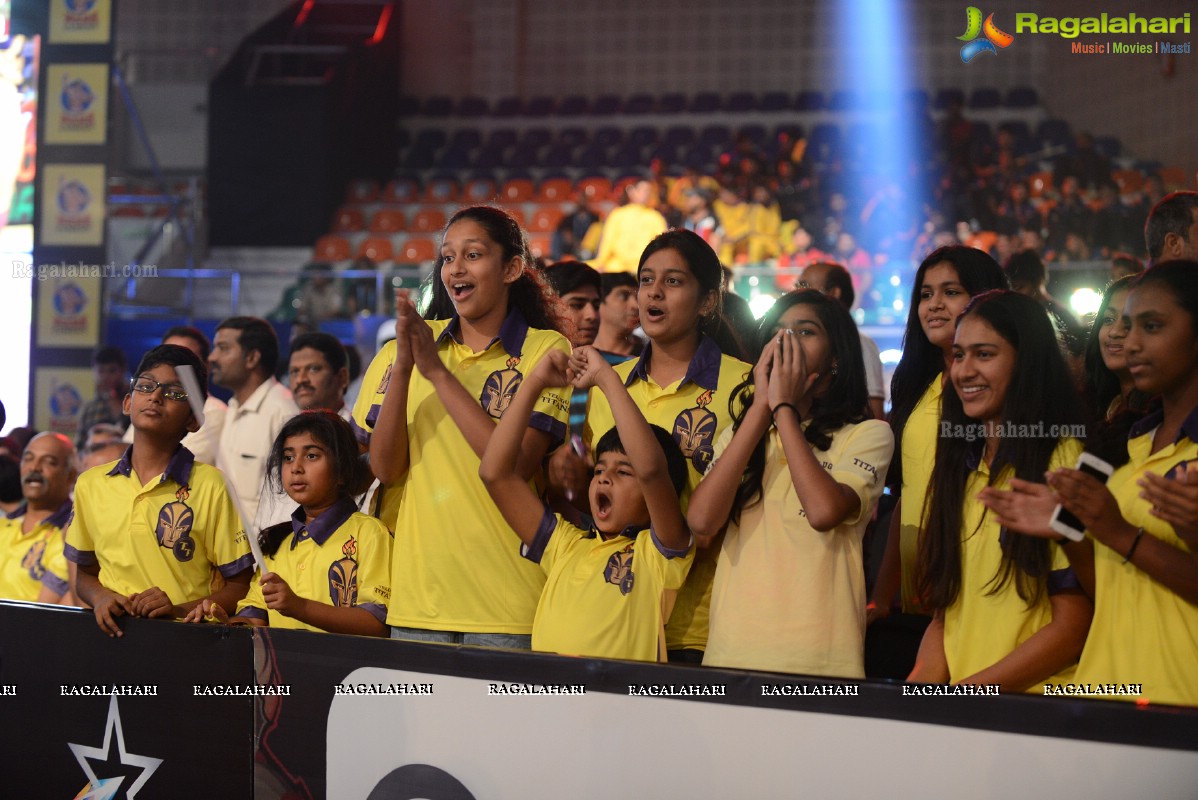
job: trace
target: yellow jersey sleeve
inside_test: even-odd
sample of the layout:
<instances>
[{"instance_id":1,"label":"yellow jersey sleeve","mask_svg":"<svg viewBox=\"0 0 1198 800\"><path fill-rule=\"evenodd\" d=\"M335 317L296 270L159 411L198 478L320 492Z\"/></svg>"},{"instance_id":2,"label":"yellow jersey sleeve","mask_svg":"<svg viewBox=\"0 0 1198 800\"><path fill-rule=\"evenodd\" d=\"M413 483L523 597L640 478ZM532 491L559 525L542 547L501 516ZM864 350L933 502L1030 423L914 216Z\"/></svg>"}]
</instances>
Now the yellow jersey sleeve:
<instances>
[{"instance_id":1,"label":"yellow jersey sleeve","mask_svg":"<svg viewBox=\"0 0 1198 800\"><path fill-rule=\"evenodd\" d=\"M64 532L64 548L67 558L81 566L94 566L98 564L95 552L95 546L93 534L87 523L87 513L90 509L90 505L95 501L92 495L92 488L97 478L105 474L100 466L84 472L77 480L75 490L75 503L71 518Z\"/></svg>"},{"instance_id":2,"label":"yellow jersey sleeve","mask_svg":"<svg viewBox=\"0 0 1198 800\"><path fill-rule=\"evenodd\" d=\"M203 532L206 540L204 544L213 564L226 579L253 568L253 561L246 532L235 507L216 468L196 461L190 481L197 490L196 494L202 495L199 517L205 521Z\"/></svg>"},{"instance_id":3,"label":"yellow jersey sleeve","mask_svg":"<svg viewBox=\"0 0 1198 800\"><path fill-rule=\"evenodd\" d=\"M366 608L381 621L385 621L391 593L390 569L391 565L392 539L391 533L379 520L358 512L351 517L351 521L356 524L358 532L358 587L357 606Z\"/></svg>"},{"instance_id":4,"label":"yellow jersey sleeve","mask_svg":"<svg viewBox=\"0 0 1198 800\"><path fill-rule=\"evenodd\" d=\"M884 487L885 476L894 451L894 439L888 424L879 420L868 420L850 426L846 426L834 434L831 451L837 455L830 459L834 465L830 471L832 478L855 493L860 501L857 513L853 518L844 520L843 524L854 525L863 518L869 516Z\"/></svg>"},{"instance_id":5,"label":"yellow jersey sleeve","mask_svg":"<svg viewBox=\"0 0 1198 800\"><path fill-rule=\"evenodd\" d=\"M391 374L396 354L396 343L392 340L383 345L370 364L362 380L361 389L351 415L351 425L360 444L367 445L376 423L383 399L390 382Z\"/></svg>"}]
</instances>

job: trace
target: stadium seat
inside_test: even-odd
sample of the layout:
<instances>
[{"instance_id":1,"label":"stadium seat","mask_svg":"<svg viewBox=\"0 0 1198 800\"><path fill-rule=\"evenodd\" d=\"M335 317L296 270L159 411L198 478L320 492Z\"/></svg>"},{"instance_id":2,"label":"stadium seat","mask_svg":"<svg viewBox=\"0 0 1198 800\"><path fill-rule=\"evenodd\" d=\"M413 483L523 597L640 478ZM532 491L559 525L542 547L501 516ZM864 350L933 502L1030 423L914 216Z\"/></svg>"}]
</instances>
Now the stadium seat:
<instances>
[{"instance_id":1,"label":"stadium seat","mask_svg":"<svg viewBox=\"0 0 1198 800\"><path fill-rule=\"evenodd\" d=\"M1166 190L1170 192L1180 190L1187 189L1187 177L1186 172L1183 168L1174 166L1175 167L1165 167L1159 170L1159 174Z\"/></svg>"},{"instance_id":2,"label":"stadium seat","mask_svg":"<svg viewBox=\"0 0 1198 800\"><path fill-rule=\"evenodd\" d=\"M1119 157L1122 152L1122 147L1121 142L1117 137L1111 136L1101 136L1094 139L1095 148L1097 152L1109 159L1114 159Z\"/></svg>"},{"instance_id":3,"label":"stadium seat","mask_svg":"<svg viewBox=\"0 0 1198 800\"><path fill-rule=\"evenodd\" d=\"M622 101L617 95L607 94L597 97L592 107L591 114L595 116L604 116L619 113L622 107Z\"/></svg>"},{"instance_id":4,"label":"stadium seat","mask_svg":"<svg viewBox=\"0 0 1198 800\"><path fill-rule=\"evenodd\" d=\"M826 105L825 99L823 93L819 91L803 91L798 94L795 105L795 110L800 111L819 111L824 109Z\"/></svg>"},{"instance_id":5,"label":"stadium seat","mask_svg":"<svg viewBox=\"0 0 1198 800\"><path fill-rule=\"evenodd\" d=\"M472 118L479 117L484 117L488 115L490 111L490 104L485 98L476 96L465 97L459 102L457 111L459 116Z\"/></svg>"},{"instance_id":6,"label":"stadium seat","mask_svg":"<svg viewBox=\"0 0 1198 800\"><path fill-rule=\"evenodd\" d=\"M593 134L592 139L592 144L599 147L612 147L621 144L624 139L624 134L620 129L612 126L599 127Z\"/></svg>"},{"instance_id":7,"label":"stadium seat","mask_svg":"<svg viewBox=\"0 0 1198 800\"><path fill-rule=\"evenodd\" d=\"M840 90L832 93L828 99L827 106L828 110L835 111L846 111L860 109L864 104L864 98L856 92L848 90Z\"/></svg>"},{"instance_id":8,"label":"stadium seat","mask_svg":"<svg viewBox=\"0 0 1198 800\"><path fill-rule=\"evenodd\" d=\"M314 259L318 261L331 262L348 260L352 253L349 241L343 236L331 234L320 237L315 243L313 253Z\"/></svg>"},{"instance_id":9,"label":"stadium seat","mask_svg":"<svg viewBox=\"0 0 1198 800\"><path fill-rule=\"evenodd\" d=\"M448 142L448 138L447 134L443 129L437 128L427 128L418 131L415 137L413 145L416 148L420 148L432 150L438 149L446 146Z\"/></svg>"},{"instance_id":10,"label":"stadium seat","mask_svg":"<svg viewBox=\"0 0 1198 800\"><path fill-rule=\"evenodd\" d=\"M1036 136L1037 141L1041 147L1045 148L1049 146L1072 148L1073 140L1068 122L1062 119L1050 118L1042 121L1037 127Z\"/></svg>"},{"instance_id":11,"label":"stadium seat","mask_svg":"<svg viewBox=\"0 0 1198 800\"><path fill-rule=\"evenodd\" d=\"M345 205L336 212L332 227L334 233L359 232L365 230L365 215L360 208Z\"/></svg>"},{"instance_id":12,"label":"stadium seat","mask_svg":"<svg viewBox=\"0 0 1198 800\"><path fill-rule=\"evenodd\" d=\"M1007 92L1004 104L1007 108L1028 108L1033 107L1039 104L1038 92L1033 88L1026 86L1013 87Z\"/></svg>"},{"instance_id":13,"label":"stadium seat","mask_svg":"<svg viewBox=\"0 0 1198 800\"><path fill-rule=\"evenodd\" d=\"M933 104L934 110L941 111L946 110L951 106L955 104L964 105L965 99L964 93L961 89L948 88L937 90Z\"/></svg>"},{"instance_id":14,"label":"stadium seat","mask_svg":"<svg viewBox=\"0 0 1198 800\"><path fill-rule=\"evenodd\" d=\"M493 108L492 115L498 117L508 117L519 116L523 114L523 105L519 97L509 97L500 98Z\"/></svg>"},{"instance_id":15,"label":"stadium seat","mask_svg":"<svg viewBox=\"0 0 1198 800\"><path fill-rule=\"evenodd\" d=\"M422 111L424 116L437 118L448 117L454 112L454 104L452 98L445 96L432 96L425 100Z\"/></svg>"},{"instance_id":16,"label":"stadium seat","mask_svg":"<svg viewBox=\"0 0 1198 800\"><path fill-rule=\"evenodd\" d=\"M439 175L429 179L425 189L425 202L444 204L456 202L458 198L459 186L455 175Z\"/></svg>"},{"instance_id":17,"label":"stadium seat","mask_svg":"<svg viewBox=\"0 0 1198 800\"><path fill-rule=\"evenodd\" d=\"M659 98L658 107L659 112L665 114L678 114L685 111L687 103L685 94L677 92L665 93Z\"/></svg>"},{"instance_id":18,"label":"stadium seat","mask_svg":"<svg viewBox=\"0 0 1198 800\"><path fill-rule=\"evenodd\" d=\"M1044 171L1032 174L1028 179L1029 195L1034 198L1041 197L1051 190L1053 186L1052 181L1052 173Z\"/></svg>"},{"instance_id":19,"label":"stadium seat","mask_svg":"<svg viewBox=\"0 0 1198 800\"><path fill-rule=\"evenodd\" d=\"M438 208L420 208L412 217L409 224L409 231L423 233L439 232L446 224L446 216L444 211Z\"/></svg>"},{"instance_id":20,"label":"stadium seat","mask_svg":"<svg viewBox=\"0 0 1198 800\"><path fill-rule=\"evenodd\" d=\"M1138 170L1113 170L1112 177L1118 187L1121 194L1131 194L1139 191L1142 187L1144 181L1144 177Z\"/></svg>"},{"instance_id":21,"label":"stadium seat","mask_svg":"<svg viewBox=\"0 0 1198 800\"><path fill-rule=\"evenodd\" d=\"M669 144L676 146L684 146L692 144L697 139L695 131L691 126L671 126L666 130L663 142Z\"/></svg>"},{"instance_id":22,"label":"stadium seat","mask_svg":"<svg viewBox=\"0 0 1198 800\"><path fill-rule=\"evenodd\" d=\"M530 201L534 193L534 186L532 180L516 178L518 179L510 179L504 183L500 190L500 198L502 203L521 203Z\"/></svg>"},{"instance_id":23,"label":"stadium seat","mask_svg":"<svg viewBox=\"0 0 1198 800\"><path fill-rule=\"evenodd\" d=\"M628 134L625 141L639 147L648 147L656 144L658 140L658 133L655 128L646 126L640 126L632 129Z\"/></svg>"},{"instance_id":24,"label":"stadium seat","mask_svg":"<svg viewBox=\"0 0 1198 800\"><path fill-rule=\"evenodd\" d=\"M521 228L526 228L527 223L522 208L518 205L506 205L504 209Z\"/></svg>"},{"instance_id":25,"label":"stadium seat","mask_svg":"<svg viewBox=\"0 0 1198 800\"><path fill-rule=\"evenodd\" d=\"M549 259L552 251L552 241L550 236L536 236L534 237L529 237L529 251L533 258Z\"/></svg>"},{"instance_id":26,"label":"stadium seat","mask_svg":"<svg viewBox=\"0 0 1198 800\"><path fill-rule=\"evenodd\" d=\"M971 91L968 102L968 108L975 110L985 110L999 107L1002 98L998 89L991 87L981 87Z\"/></svg>"},{"instance_id":27,"label":"stadium seat","mask_svg":"<svg viewBox=\"0 0 1198 800\"><path fill-rule=\"evenodd\" d=\"M552 115L556 109L556 102L552 97L546 96L538 96L530 99L526 105L524 111L525 115L533 117L543 117Z\"/></svg>"},{"instance_id":28,"label":"stadium seat","mask_svg":"<svg viewBox=\"0 0 1198 800\"><path fill-rule=\"evenodd\" d=\"M568 200L573 190L573 183L568 178L549 178L541 182L533 199L539 202L549 202L560 203Z\"/></svg>"},{"instance_id":29,"label":"stadium seat","mask_svg":"<svg viewBox=\"0 0 1198 800\"><path fill-rule=\"evenodd\" d=\"M346 202L353 204L361 204L374 202L378 200L379 194L379 186L378 182L372 179L358 179L350 182L346 192Z\"/></svg>"},{"instance_id":30,"label":"stadium seat","mask_svg":"<svg viewBox=\"0 0 1198 800\"><path fill-rule=\"evenodd\" d=\"M692 113L698 113L707 114L717 112L722 110L722 101L718 93L712 92L701 92L696 94L689 104L688 111Z\"/></svg>"},{"instance_id":31,"label":"stadium seat","mask_svg":"<svg viewBox=\"0 0 1198 800\"><path fill-rule=\"evenodd\" d=\"M760 111L772 112L785 111L790 109L791 105L791 96L785 92L773 91L764 93L761 99L760 106Z\"/></svg>"},{"instance_id":32,"label":"stadium seat","mask_svg":"<svg viewBox=\"0 0 1198 800\"><path fill-rule=\"evenodd\" d=\"M574 152L575 148L570 146L558 143L549 146L541 158L541 165L548 168L557 169L563 169L574 165Z\"/></svg>"},{"instance_id":33,"label":"stadium seat","mask_svg":"<svg viewBox=\"0 0 1198 800\"><path fill-rule=\"evenodd\" d=\"M723 147L732 143L732 134L729 126L716 124L704 127L699 134L699 142L716 147Z\"/></svg>"},{"instance_id":34,"label":"stadium seat","mask_svg":"<svg viewBox=\"0 0 1198 800\"><path fill-rule=\"evenodd\" d=\"M368 258L377 264L386 261L392 260L394 251L391 239L384 237L369 237L360 243L357 253L358 258Z\"/></svg>"},{"instance_id":35,"label":"stadium seat","mask_svg":"<svg viewBox=\"0 0 1198 800\"><path fill-rule=\"evenodd\" d=\"M499 128L492 131L487 138L485 146L497 148L501 150L515 145L518 138L517 132L513 129L509 128Z\"/></svg>"},{"instance_id":36,"label":"stadium seat","mask_svg":"<svg viewBox=\"0 0 1198 800\"><path fill-rule=\"evenodd\" d=\"M725 111L732 113L744 113L757 110L757 100L756 95L750 92L741 91L731 93L728 98L725 104Z\"/></svg>"},{"instance_id":37,"label":"stadium seat","mask_svg":"<svg viewBox=\"0 0 1198 800\"><path fill-rule=\"evenodd\" d=\"M436 260L436 248L435 243L432 239L420 237L409 237L402 245L395 257L396 263L409 264L416 264Z\"/></svg>"},{"instance_id":38,"label":"stadium seat","mask_svg":"<svg viewBox=\"0 0 1198 800\"><path fill-rule=\"evenodd\" d=\"M397 113L399 117L412 116L419 114L421 109L421 103L419 99L411 96L401 96L398 101L397 108Z\"/></svg>"},{"instance_id":39,"label":"stadium seat","mask_svg":"<svg viewBox=\"0 0 1198 800\"><path fill-rule=\"evenodd\" d=\"M371 219L369 229L371 233L384 234L392 234L405 230L406 222L403 212L393 208L381 208Z\"/></svg>"},{"instance_id":40,"label":"stadium seat","mask_svg":"<svg viewBox=\"0 0 1198 800\"><path fill-rule=\"evenodd\" d=\"M580 95L571 95L564 98L558 107L557 112L559 116L579 116L587 114L589 110L589 104L586 98Z\"/></svg>"},{"instance_id":41,"label":"stadium seat","mask_svg":"<svg viewBox=\"0 0 1198 800\"><path fill-rule=\"evenodd\" d=\"M381 198L384 203L406 204L415 202L419 199L421 192L421 185L412 177L400 177L389 182L385 188Z\"/></svg>"},{"instance_id":42,"label":"stadium seat","mask_svg":"<svg viewBox=\"0 0 1198 800\"><path fill-rule=\"evenodd\" d=\"M574 148L584 145L588 141L589 137L588 131L581 127L568 127L558 131L555 141L555 143Z\"/></svg>"},{"instance_id":43,"label":"stadium seat","mask_svg":"<svg viewBox=\"0 0 1198 800\"><path fill-rule=\"evenodd\" d=\"M559 207L551 205L537 208L529 219L527 228L528 232L545 233L552 233L564 215Z\"/></svg>"},{"instance_id":44,"label":"stadium seat","mask_svg":"<svg viewBox=\"0 0 1198 800\"><path fill-rule=\"evenodd\" d=\"M531 127L526 130L518 143L519 144L535 149L547 146L553 139L553 134L547 127Z\"/></svg>"},{"instance_id":45,"label":"stadium seat","mask_svg":"<svg viewBox=\"0 0 1198 800\"><path fill-rule=\"evenodd\" d=\"M497 183L493 178L477 176L467 180L463 187L461 195L464 202L475 203L488 203L494 201L498 193Z\"/></svg>"},{"instance_id":46,"label":"stadium seat","mask_svg":"<svg viewBox=\"0 0 1198 800\"><path fill-rule=\"evenodd\" d=\"M645 114L652 113L656 107L656 102L653 96L645 93L640 93L632 95L628 98L627 102L623 104L622 111L625 114Z\"/></svg>"},{"instance_id":47,"label":"stadium seat","mask_svg":"<svg viewBox=\"0 0 1198 800\"><path fill-rule=\"evenodd\" d=\"M754 144L759 147L765 143L767 134L764 126L757 124L748 124L740 127L735 134L737 138L746 138Z\"/></svg>"},{"instance_id":48,"label":"stadium seat","mask_svg":"<svg viewBox=\"0 0 1198 800\"><path fill-rule=\"evenodd\" d=\"M580 179L576 184L576 189L584 196L590 200L595 201L604 201L610 199L612 192L612 185L608 178L600 176L591 176Z\"/></svg>"}]
</instances>

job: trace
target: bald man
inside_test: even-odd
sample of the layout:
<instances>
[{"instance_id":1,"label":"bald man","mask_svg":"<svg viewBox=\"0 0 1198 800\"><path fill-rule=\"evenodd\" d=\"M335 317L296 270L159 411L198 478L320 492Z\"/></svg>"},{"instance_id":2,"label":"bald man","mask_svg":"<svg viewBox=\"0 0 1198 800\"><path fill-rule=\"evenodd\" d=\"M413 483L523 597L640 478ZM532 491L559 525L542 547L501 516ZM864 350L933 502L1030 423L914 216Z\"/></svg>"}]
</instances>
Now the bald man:
<instances>
[{"instance_id":1,"label":"bald man","mask_svg":"<svg viewBox=\"0 0 1198 800\"><path fill-rule=\"evenodd\" d=\"M75 605L75 601L69 590L69 576L67 563L63 555L64 531L72 515L73 505L69 497L78 473L75 448L69 438L57 433L41 433L30 440L23 453L20 464L21 486L26 505L24 515L10 519L0 519L0 598Z\"/></svg>"}]
</instances>

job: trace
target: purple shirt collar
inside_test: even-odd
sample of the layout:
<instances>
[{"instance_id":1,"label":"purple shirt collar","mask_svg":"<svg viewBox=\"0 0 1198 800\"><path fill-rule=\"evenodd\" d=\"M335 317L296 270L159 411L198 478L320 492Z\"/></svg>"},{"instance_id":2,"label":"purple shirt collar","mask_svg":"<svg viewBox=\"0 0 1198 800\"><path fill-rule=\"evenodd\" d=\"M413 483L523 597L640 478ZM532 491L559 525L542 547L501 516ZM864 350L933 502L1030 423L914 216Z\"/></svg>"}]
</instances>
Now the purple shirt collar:
<instances>
[{"instance_id":1,"label":"purple shirt collar","mask_svg":"<svg viewBox=\"0 0 1198 800\"><path fill-rule=\"evenodd\" d=\"M169 478L181 486L187 486L189 481L195 458L193 453L184 446L180 444L170 459L160 482L164 482ZM134 445L130 445L122 457L106 475L111 476L122 475L126 477L131 477L132 467L132 456Z\"/></svg>"},{"instance_id":2,"label":"purple shirt collar","mask_svg":"<svg viewBox=\"0 0 1198 800\"><path fill-rule=\"evenodd\" d=\"M488 344L488 348L498 341L502 343L504 349L509 355L518 357L522 355L522 350L529 327L517 307L513 305L501 326L498 336ZM461 321L456 312L435 342L440 345L448 336L461 345L460 333Z\"/></svg>"},{"instance_id":3,"label":"purple shirt collar","mask_svg":"<svg viewBox=\"0 0 1198 800\"><path fill-rule=\"evenodd\" d=\"M299 542L305 539L310 539L322 547L332 534L346 522L357 509L355 504L350 498L342 498L310 523L306 523L306 516L302 505L293 512L291 524L294 535L290 546L293 550Z\"/></svg>"},{"instance_id":4,"label":"purple shirt collar","mask_svg":"<svg viewBox=\"0 0 1198 800\"><path fill-rule=\"evenodd\" d=\"M690 382L706 390L715 391L718 387L718 381L723 354L714 340L702 334L697 349L690 362L681 383ZM652 352L652 342L648 342L625 382L626 387L631 385L637 379L646 381L650 378L648 373Z\"/></svg>"},{"instance_id":5,"label":"purple shirt collar","mask_svg":"<svg viewBox=\"0 0 1198 800\"><path fill-rule=\"evenodd\" d=\"M1130 429L1128 436L1130 440L1151 432L1163 422L1164 413L1163 408L1158 407L1133 425ZM1198 442L1198 406L1189 413L1183 422L1174 443L1179 442L1183 436L1194 442Z\"/></svg>"},{"instance_id":6,"label":"purple shirt collar","mask_svg":"<svg viewBox=\"0 0 1198 800\"><path fill-rule=\"evenodd\" d=\"M43 521L56 528L63 529L71 519L73 508L73 500L67 499L59 508Z\"/></svg>"}]
</instances>

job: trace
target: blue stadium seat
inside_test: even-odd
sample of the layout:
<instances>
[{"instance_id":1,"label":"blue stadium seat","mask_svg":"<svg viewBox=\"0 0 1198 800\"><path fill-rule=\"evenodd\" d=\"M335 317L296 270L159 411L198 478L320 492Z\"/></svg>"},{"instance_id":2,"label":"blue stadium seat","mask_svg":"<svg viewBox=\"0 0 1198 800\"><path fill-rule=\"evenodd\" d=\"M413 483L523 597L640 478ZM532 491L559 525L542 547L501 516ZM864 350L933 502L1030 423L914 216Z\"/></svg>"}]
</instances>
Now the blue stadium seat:
<instances>
[{"instance_id":1,"label":"blue stadium seat","mask_svg":"<svg viewBox=\"0 0 1198 800\"><path fill-rule=\"evenodd\" d=\"M560 130L554 143L569 147L578 147L586 143L589 138L589 134L584 128L578 127L569 127Z\"/></svg>"},{"instance_id":2,"label":"blue stadium seat","mask_svg":"<svg viewBox=\"0 0 1198 800\"><path fill-rule=\"evenodd\" d=\"M1110 159L1118 158L1122 152L1121 142L1117 137L1111 136L1101 136L1094 139L1095 149L1098 153Z\"/></svg>"},{"instance_id":3,"label":"blue stadium seat","mask_svg":"<svg viewBox=\"0 0 1198 800\"><path fill-rule=\"evenodd\" d=\"M1021 154L1029 152L1032 148L1033 144L1030 128L1026 122L1020 119L1004 120L998 127L1009 131L1012 135L1014 139L1016 152Z\"/></svg>"},{"instance_id":4,"label":"blue stadium seat","mask_svg":"<svg viewBox=\"0 0 1198 800\"><path fill-rule=\"evenodd\" d=\"M982 87L973 90L969 96L968 105L969 109L980 110L992 109L1000 106L1002 97L998 89L991 87Z\"/></svg>"},{"instance_id":5,"label":"blue stadium seat","mask_svg":"<svg viewBox=\"0 0 1198 800\"><path fill-rule=\"evenodd\" d=\"M737 131L736 136L738 138L747 137L755 145L759 147L763 145L766 141L767 134L764 126L755 124L741 126Z\"/></svg>"},{"instance_id":6,"label":"blue stadium seat","mask_svg":"<svg viewBox=\"0 0 1198 800\"><path fill-rule=\"evenodd\" d=\"M592 141L596 146L606 148L615 146L621 144L624 139L623 131L618 128L611 126L604 126L595 130L592 136Z\"/></svg>"},{"instance_id":7,"label":"blue stadium seat","mask_svg":"<svg viewBox=\"0 0 1198 800\"><path fill-rule=\"evenodd\" d=\"M599 173L608 163L608 149L593 142L576 154L574 166L593 173Z\"/></svg>"},{"instance_id":8,"label":"blue stadium seat","mask_svg":"<svg viewBox=\"0 0 1198 800\"><path fill-rule=\"evenodd\" d=\"M571 95L564 98L558 107L557 112L560 116L580 116L588 113L590 109L588 100L583 95Z\"/></svg>"},{"instance_id":9,"label":"blue stadium seat","mask_svg":"<svg viewBox=\"0 0 1198 800\"><path fill-rule=\"evenodd\" d=\"M411 96L401 96L398 101L397 108L397 114L402 117L405 116L413 116L419 114L421 109L421 103L419 99Z\"/></svg>"},{"instance_id":10,"label":"blue stadium seat","mask_svg":"<svg viewBox=\"0 0 1198 800\"><path fill-rule=\"evenodd\" d=\"M722 110L722 101L719 95L714 92L701 92L696 94L690 103L688 110L692 113L712 113Z\"/></svg>"},{"instance_id":11,"label":"blue stadium seat","mask_svg":"<svg viewBox=\"0 0 1198 800\"><path fill-rule=\"evenodd\" d=\"M935 96L933 105L935 110L941 111L946 110L956 102L964 106L965 98L963 91L959 89L948 88L938 90Z\"/></svg>"},{"instance_id":12,"label":"blue stadium seat","mask_svg":"<svg viewBox=\"0 0 1198 800\"><path fill-rule=\"evenodd\" d=\"M823 93L819 91L803 91L798 94L795 105L795 110L800 111L816 111L823 110L826 105L825 99Z\"/></svg>"},{"instance_id":13,"label":"blue stadium seat","mask_svg":"<svg viewBox=\"0 0 1198 800\"><path fill-rule=\"evenodd\" d=\"M657 144L659 138L658 131L654 128L646 126L641 126L632 129L627 135L626 140L638 147L646 147Z\"/></svg>"},{"instance_id":14,"label":"blue stadium seat","mask_svg":"<svg viewBox=\"0 0 1198 800\"><path fill-rule=\"evenodd\" d=\"M658 109L660 113L669 114L677 114L685 111L687 104L686 98L684 94L676 92L672 92L664 94L659 98Z\"/></svg>"},{"instance_id":15,"label":"blue stadium seat","mask_svg":"<svg viewBox=\"0 0 1198 800\"><path fill-rule=\"evenodd\" d=\"M549 146L542 159L543 166L556 169L561 169L572 166L574 161L574 152L575 148L559 141Z\"/></svg>"},{"instance_id":16,"label":"blue stadium seat","mask_svg":"<svg viewBox=\"0 0 1198 800\"><path fill-rule=\"evenodd\" d=\"M656 102L653 96L645 93L638 93L629 97L622 110L626 114L645 114L652 113L656 106Z\"/></svg>"},{"instance_id":17,"label":"blue stadium seat","mask_svg":"<svg viewBox=\"0 0 1198 800\"><path fill-rule=\"evenodd\" d=\"M1072 148L1073 139L1068 122L1062 119L1050 118L1042 121L1038 126L1036 132L1036 139L1041 147L1051 146Z\"/></svg>"},{"instance_id":18,"label":"blue stadium seat","mask_svg":"<svg viewBox=\"0 0 1198 800\"><path fill-rule=\"evenodd\" d=\"M476 96L469 96L464 98L459 102L457 112L460 117L480 117L487 116L490 111L490 104L485 98Z\"/></svg>"},{"instance_id":19,"label":"blue stadium seat","mask_svg":"<svg viewBox=\"0 0 1198 800\"><path fill-rule=\"evenodd\" d=\"M732 140L732 134L729 126L716 124L704 127L701 131L699 137L699 142L715 147L722 147L731 144Z\"/></svg>"},{"instance_id":20,"label":"blue stadium seat","mask_svg":"<svg viewBox=\"0 0 1198 800\"><path fill-rule=\"evenodd\" d=\"M754 93L741 91L730 94L725 105L725 111L732 113L743 113L756 110L757 106L757 99Z\"/></svg>"},{"instance_id":21,"label":"blue stadium seat","mask_svg":"<svg viewBox=\"0 0 1198 800\"><path fill-rule=\"evenodd\" d=\"M618 96L611 94L605 94L596 98L591 111L592 115L601 116L615 114L620 112L623 104L621 100Z\"/></svg>"},{"instance_id":22,"label":"blue stadium seat","mask_svg":"<svg viewBox=\"0 0 1198 800\"><path fill-rule=\"evenodd\" d=\"M540 148L549 144L553 139L553 134L547 127L530 127L524 133L520 140L519 144L534 148Z\"/></svg>"},{"instance_id":23,"label":"blue stadium seat","mask_svg":"<svg viewBox=\"0 0 1198 800\"><path fill-rule=\"evenodd\" d=\"M412 135L409 129L403 128L399 128L396 132L396 137L395 146L399 149L403 149L409 147L412 143Z\"/></svg>"},{"instance_id":24,"label":"blue stadium seat","mask_svg":"<svg viewBox=\"0 0 1198 800\"><path fill-rule=\"evenodd\" d=\"M493 116L502 117L509 117L523 115L523 105L519 97L509 97L500 98L496 103L492 112Z\"/></svg>"},{"instance_id":25,"label":"blue stadium seat","mask_svg":"<svg viewBox=\"0 0 1198 800\"><path fill-rule=\"evenodd\" d=\"M550 116L554 113L556 106L556 102L552 97L546 96L538 96L530 99L526 105L524 113L529 116L536 117Z\"/></svg>"},{"instance_id":26,"label":"blue stadium seat","mask_svg":"<svg viewBox=\"0 0 1198 800\"><path fill-rule=\"evenodd\" d=\"M508 128L499 128L493 130L487 138L487 146L501 149L514 146L518 138L515 130Z\"/></svg>"},{"instance_id":27,"label":"blue stadium seat","mask_svg":"<svg viewBox=\"0 0 1198 800\"><path fill-rule=\"evenodd\" d=\"M927 109L930 99L927 91L920 89L913 89L904 93L903 98L908 105L920 110Z\"/></svg>"},{"instance_id":28,"label":"blue stadium seat","mask_svg":"<svg viewBox=\"0 0 1198 800\"><path fill-rule=\"evenodd\" d=\"M427 149L438 149L444 147L448 141L448 137L445 131L441 129L422 129L417 134L415 139L414 146L418 148L423 147Z\"/></svg>"},{"instance_id":29,"label":"blue stadium seat","mask_svg":"<svg viewBox=\"0 0 1198 800\"><path fill-rule=\"evenodd\" d=\"M837 125L830 123L819 123L812 130L808 146L808 151L817 163L828 164L840 158L842 153L841 131Z\"/></svg>"},{"instance_id":30,"label":"blue stadium seat","mask_svg":"<svg viewBox=\"0 0 1198 800\"><path fill-rule=\"evenodd\" d=\"M863 106L864 100L858 93L850 90L840 90L832 93L827 102L827 109L833 111L844 111L857 109Z\"/></svg>"},{"instance_id":31,"label":"blue stadium seat","mask_svg":"<svg viewBox=\"0 0 1198 800\"><path fill-rule=\"evenodd\" d=\"M648 162L643 149L627 142L620 146L613 149L609 161L611 166L622 169L646 166Z\"/></svg>"},{"instance_id":32,"label":"blue stadium seat","mask_svg":"<svg viewBox=\"0 0 1198 800\"><path fill-rule=\"evenodd\" d=\"M688 126L671 126L666 130L663 142L677 146L684 145L689 145L695 141L697 137L693 128Z\"/></svg>"},{"instance_id":33,"label":"blue stadium seat","mask_svg":"<svg viewBox=\"0 0 1198 800\"><path fill-rule=\"evenodd\" d=\"M439 118L450 116L454 110L454 106L453 99L447 96L433 96L426 99L423 105L423 116Z\"/></svg>"},{"instance_id":34,"label":"blue stadium seat","mask_svg":"<svg viewBox=\"0 0 1198 800\"><path fill-rule=\"evenodd\" d=\"M449 146L436 159L436 166L441 169L450 170L463 170L471 166L473 153L470 148L455 146Z\"/></svg>"},{"instance_id":35,"label":"blue stadium seat","mask_svg":"<svg viewBox=\"0 0 1198 800\"><path fill-rule=\"evenodd\" d=\"M516 169L530 169L540 165L540 148L522 143L513 148L507 160L507 166Z\"/></svg>"},{"instance_id":36,"label":"blue stadium seat","mask_svg":"<svg viewBox=\"0 0 1198 800\"><path fill-rule=\"evenodd\" d=\"M499 168L504 166L505 156L507 148L493 144L487 144L474 156L473 165L476 169L483 170L489 170Z\"/></svg>"},{"instance_id":37,"label":"blue stadium seat","mask_svg":"<svg viewBox=\"0 0 1198 800\"><path fill-rule=\"evenodd\" d=\"M449 139L449 147L454 148L476 149L482 145L482 134L477 128L463 128L456 131Z\"/></svg>"},{"instance_id":38,"label":"blue stadium seat","mask_svg":"<svg viewBox=\"0 0 1198 800\"><path fill-rule=\"evenodd\" d=\"M791 106L791 97L787 92L772 91L764 94L761 99L760 107L760 111L773 112L789 110Z\"/></svg>"},{"instance_id":39,"label":"blue stadium seat","mask_svg":"<svg viewBox=\"0 0 1198 800\"><path fill-rule=\"evenodd\" d=\"M1007 93L1004 104L1007 108L1027 108L1039 105L1038 93L1034 88L1026 86L1017 86L1011 88Z\"/></svg>"}]
</instances>

